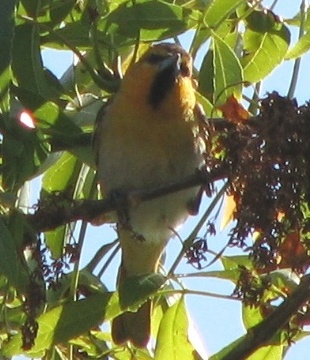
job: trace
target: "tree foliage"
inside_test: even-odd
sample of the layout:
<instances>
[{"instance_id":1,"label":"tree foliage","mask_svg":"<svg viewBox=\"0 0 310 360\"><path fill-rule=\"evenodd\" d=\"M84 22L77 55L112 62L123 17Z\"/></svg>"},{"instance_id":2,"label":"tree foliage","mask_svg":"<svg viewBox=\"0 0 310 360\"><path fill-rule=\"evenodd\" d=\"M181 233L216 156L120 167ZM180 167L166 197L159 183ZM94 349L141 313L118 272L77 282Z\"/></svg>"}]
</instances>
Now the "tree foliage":
<instances>
[{"instance_id":1,"label":"tree foliage","mask_svg":"<svg viewBox=\"0 0 310 360\"><path fill-rule=\"evenodd\" d=\"M310 280L308 275L309 255L310 147L310 112L308 104L299 106L292 100L299 62L310 47L310 25L307 11L302 0L300 10L293 18L283 20L277 13L264 7L264 1L227 0L189 1L120 0L116 1L72 0L2 0L0 15L0 129L1 133L0 234L0 357L9 358L19 354L47 359L202 359L188 337L188 318L183 297L198 292L182 286L177 267L182 258L198 268L196 276L223 279L234 284L235 290L225 298L242 300L243 319L247 333L214 355L210 359L282 359L292 343L308 335L303 328L309 321ZM97 188L91 137L97 112L118 89L123 72L153 41L179 41L179 36L190 31L193 36L188 47L196 63L197 97L209 119L206 170L181 184L163 184L163 188L137 194L141 201L203 182L207 195L211 197L210 205L197 226L186 240L172 267L166 273L134 278L120 305L117 293L106 288L101 276L118 249L117 241L105 242L86 267L80 268L80 255L88 223L101 213L117 207L111 198L100 199ZM129 346L116 347L104 325L125 310L135 310L150 296L156 299L153 333L156 339L149 349L135 349ZM232 205L226 209L226 223L230 222L231 229L226 247L236 247L239 255L229 256L223 250L207 263L208 246L219 225L213 221L215 211L225 195ZM281 97L275 92L263 99L259 98L260 83L284 61L294 61L296 65L287 97ZM77 65L69 67L59 80L43 65L42 52L45 48L72 50L77 60ZM29 181L41 176L39 199L34 207L28 192ZM92 271L102 257L106 259L104 269L96 276ZM202 266L220 262L222 270L202 271ZM297 30L300 38L292 45L289 37ZM222 179L222 190L216 191L213 183ZM177 299L172 306L167 306L172 293Z\"/></svg>"}]
</instances>

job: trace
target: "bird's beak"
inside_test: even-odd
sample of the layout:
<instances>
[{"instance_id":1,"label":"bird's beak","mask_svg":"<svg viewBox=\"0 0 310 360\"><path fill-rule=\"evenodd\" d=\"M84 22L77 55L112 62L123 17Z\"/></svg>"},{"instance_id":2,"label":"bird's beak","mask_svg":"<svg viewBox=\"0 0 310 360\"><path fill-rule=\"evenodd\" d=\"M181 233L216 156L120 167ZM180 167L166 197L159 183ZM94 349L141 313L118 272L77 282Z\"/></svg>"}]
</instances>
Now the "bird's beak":
<instances>
[{"instance_id":1,"label":"bird's beak","mask_svg":"<svg viewBox=\"0 0 310 360\"><path fill-rule=\"evenodd\" d=\"M163 72L169 69L169 71L173 70L172 71L175 76L176 76L180 73L181 61L181 55L179 54L172 54L167 57L168 58L163 59L159 65L159 71L162 72Z\"/></svg>"}]
</instances>

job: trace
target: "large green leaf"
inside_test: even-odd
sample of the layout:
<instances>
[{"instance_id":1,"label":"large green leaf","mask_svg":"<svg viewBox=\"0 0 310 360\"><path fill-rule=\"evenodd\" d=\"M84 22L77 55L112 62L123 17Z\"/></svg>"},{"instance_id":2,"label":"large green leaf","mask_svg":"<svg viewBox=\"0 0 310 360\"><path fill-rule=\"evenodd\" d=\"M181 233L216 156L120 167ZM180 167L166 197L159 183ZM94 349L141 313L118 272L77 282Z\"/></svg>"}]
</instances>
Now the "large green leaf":
<instances>
[{"instance_id":1,"label":"large green leaf","mask_svg":"<svg viewBox=\"0 0 310 360\"><path fill-rule=\"evenodd\" d=\"M241 65L237 57L234 52L227 43L224 42L220 37L213 33L213 41L214 53L213 58L214 80L214 104L219 105L226 101L230 95L234 94L237 98L240 96L242 91L243 73Z\"/></svg>"},{"instance_id":2,"label":"large green leaf","mask_svg":"<svg viewBox=\"0 0 310 360\"><path fill-rule=\"evenodd\" d=\"M244 72L244 80L253 83L260 81L276 68L285 58L290 42L290 32L284 24L270 12L254 11L246 19L246 28L244 36L244 55L242 61Z\"/></svg>"},{"instance_id":3,"label":"large green leaf","mask_svg":"<svg viewBox=\"0 0 310 360\"><path fill-rule=\"evenodd\" d=\"M18 26L15 29L13 52L12 67L14 74L19 86L41 96L46 99L54 97L57 93L48 81L44 71L40 48L39 25L26 23Z\"/></svg>"},{"instance_id":4,"label":"large green leaf","mask_svg":"<svg viewBox=\"0 0 310 360\"><path fill-rule=\"evenodd\" d=\"M181 359L194 360L196 359L195 350L188 339L188 322L184 300L183 296L182 298L169 308L164 315L160 324L155 351L155 360L177 360Z\"/></svg>"}]
</instances>

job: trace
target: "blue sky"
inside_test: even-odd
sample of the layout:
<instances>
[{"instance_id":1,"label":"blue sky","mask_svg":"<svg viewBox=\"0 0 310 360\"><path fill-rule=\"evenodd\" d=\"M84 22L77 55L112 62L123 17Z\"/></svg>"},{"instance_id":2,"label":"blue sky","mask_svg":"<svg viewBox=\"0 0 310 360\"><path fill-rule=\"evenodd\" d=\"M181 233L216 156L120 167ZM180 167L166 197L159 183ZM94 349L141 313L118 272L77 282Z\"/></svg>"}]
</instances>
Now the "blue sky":
<instances>
[{"instance_id":1,"label":"blue sky","mask_svg":"<svg viewBox=\"0 0 310 360\"><path fill-rule=\"evenodd\" d=\"M243 334L244 330L241 319L241 307L239 301L231 300L231 301L199 296L187 296L186 301L189 312L203 340L205 347L210 354L214 353ZM110 225L97 228L89 227L86 236L86 242L82 254L82 265L87 263L92 257L95 252L103 243L116 239L116 234ZM292 70L292 63L285 62L264 81L261 93L263 97L267 91L277 90L281 95L287 94ZM234 287L232 284L219 280L192 278L183 282L192 289L202 290L221 294L230 295ZM59 77L72 63L72 56L69 52L59 51L44 51L44 64ZM310 57L308 53L303 59L298 84L295 95L300 105L310 98L309 94L310 74ZM288 360L304 359L309 356L310 339L306 338L292 347L286 358ZM299 1L294 1L279 0L279 4L275 9L275 13L285 18L293 16L298 11ZM208 241L208 245L214 251L219 251L225 246L227 239L227 229ZM105 274L103 280L110 288L114 288L116 269L120 260L118 256ZM172 239L167 250L167 263L171 264L180 247L178 240ZM181 237L185 238L200 217L189 218L189 220L180 232ZM178 273L191 273L195 270L183 260L178 269ZM208 200L205 198L201 212L208 206ZM210 270L220 269L219 265L215 264ZM185 48L188 41L186 35L183 39ZM268 5L273 1L265 1L264 4ZM236 253L236 250L230 250L230 253ZM296 33L293 38L293 43L296 38ZM33 189L35 195L36 189Z\"/></svg>"}]
</instances>

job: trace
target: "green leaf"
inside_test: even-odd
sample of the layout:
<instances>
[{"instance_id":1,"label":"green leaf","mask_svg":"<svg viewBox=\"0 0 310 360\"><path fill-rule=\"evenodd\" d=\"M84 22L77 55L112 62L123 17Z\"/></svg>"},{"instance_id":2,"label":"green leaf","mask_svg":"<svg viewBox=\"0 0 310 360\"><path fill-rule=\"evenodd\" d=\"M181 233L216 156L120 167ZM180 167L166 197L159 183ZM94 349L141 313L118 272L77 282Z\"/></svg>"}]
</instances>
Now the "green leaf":
<instances>
[{"instance_id":1,"label":"green leaf","mask_svg":"<svg viewBox=\"0 0 310 360\"><path fill-rule=\"evenodd\" d=\"M63 27L45 35L41 37L42 44L50 48L57 49L68 49L67 45L61 40L64 39L72 46L78 47L80 49L90 49L93 45L90 39L90 24L80 21L77 22L68 23ZM97 40L106 42L105 41L107 37L104 35Z\"/></svg>"},{"instance_id":2,"label":"green leaf","mask_svg":"<svg viewBox=\"0 0 310 360\"><path fill-rule=\"evenodd\" d=\"M247 358L247 360L260 360L264 359L273 360L282 360L283 358L284 352L283 354L284 346L282 345L271 345L269 346L265 346L257 350L257 351Z\"/></svg>"},{"instance_id":3,"label":"green leaf","mask_svg":"<svg viewBox=\"0 0 310 360\"><path fill-rule=\"evenodd\" d=\"M53 206L53 192L64 192L63 207L69 207L69 199L73 198L73 193L78 179L82 178L79 176L82 166L76 157L67 152L63 152L58 161L45 171L42 182L42 186L41 201L49 203ZM59 227L51 231L47 231L45 234L46 243L52 254L52 258L60 258L63 254L64 246L67 242L68 238L71 238L74 224L67 224L69 225ZM76 194L82 198L81 194ZM57 199L59 205L59 199Z\"/></svg>"},{"instance_id":4,"label":"green leaf","mask_svg":"<svg viewBox=\"0 0 310 360\"><path fill-rule=\"evenodd\" d=\"M163 285L166 280L165 277L157 273L149 273L151 274L133 276L126 278L120 285L119 292L120 304L123 309L131 308L131 310L134 310L138 307L136 306L141 304L142 300L144 300L155 293Z\"/></svg>"},{"instance_id":5,"label":"green leaf","mask_svg":"<svg viewBox=\"0 0 310 360\"><path fill-rule=\"evenodd\" d=\"M235 256L222 256L221 259L223 265L225 270L235 270L240 268L240 266L246 267L248 269L253 269L253 264L247 255L237 255Z\"/></svg>"},{"instance_id":6,"label":"green leaf","mask_svg":"<svg viewBox=\"0 0 310 360\"><path fill-rule=\"evenodd\" d=\"M309 31L310 29L310 8L308 7L305 8L307 9L300 9L300 10L293 18L285 19L285 23L289 24L287 25L292 25L298 27L302 26L301 25L302 22L303 24L304 30Z\"/></svg>"},{"instance_id":7,"label":"green leaf","mask_svg":"<svg viewBox=\"0 0 310 360\"><path fill-rule=\"evenodd\" d=\"M23 353L35 357L39 354L43 354L46 350L50 349L52 345L67 342L71 339L85 333L100 324L106 319L109 312L110 312L110 317L114 315L116 303L114 293L105 293L96 295L74 302L69 302L63 305L58 306L48 311L37 319L39 328L35 343L31 350L24 352L21 347L22 345L22 339L21 334L12 337L3 347L3 352L5 356L11 356ZM109 311L110 303L114 304L112 307L113 311Z\"/></svg>"},{"instance_id":8,"label":"green leaf","mask_svg":"<svg viewBox=\"0 0 310 360\"><path fill-rule=\"evenodd\" d=\"M90 146L91 141L91 137L89 134L85 136L85 134L73 121L69 116L66 116L62 108L53 102L44 100L41 96L30 91L18 88L15 91L19 99L26 108L28 112L32 112L31 116L34 120L37 129L46 136L44 138L49 138L54 150L54 148L59 149L69 148L77 146ZM26 130L30 133L29 129ZM18 125L20 129L20 124L18 124Z\"/></svg>"},{"instance_id":9,"label":"green leaf","mask_svg":"<svg viewBox=\"0 0 310 360\"><path fill-rule=\"evenodd\" d=\"M215 278L233 281L235 283L239 278L240 274L240 270L236 268L237 269L229 270L221 270L215 271L201 272L200 271L199 276L206 277Z\"/></svg>"},{"instance_id":10,"label":"green leaf","mask_svg":"<svg viewBox=\"0 0 310 360\"><path fill-rule=\"evenodd\" d=\"M107 18L107 32L110 34L116 34L134 39L138 36L141 41L156 41L171 37L184 32L195 25L198 21L199 15L199 11L193 11L189 9L163 1L147 0L138 0L134 2L127 2L121 5L115 10L110 13Z\"/></svg>"},{"instance_id":11,"label":"green leaf","mask_svg":"<svg viewBox=\"0 0 310 360\"><path fill-rule=\"evenodd\" d=\"M71 234L72 237L72 231L70 231L70 225L65 225L67 226L61 226L51 231L46 231L45 234L45 242L47 246L51 253L52 258L55 259L60 259L64 252L64 246L66 242L65 240L67 235Z\"/></svg>"},{"instance_id":12,"label":"green leaf","mask_svg":"<svg viewBox=\"0 0 310 360\"><path fill-rule=\"evenodd\" d=\"M203 59L199 73L198 86L199 86L198 90L210 101L211 108L213 106L212 103L214 103L214 53L213 49L209 49L205 55Z\"/></svg>"},{"instance_id":13,"label":"green leaf","mask_svg":"<svg viewBox=\"0 0 310 360\"><path fill-rule=\"evenodd\" d=\"M217 353L211 356L208 360L220 360L225 359L225 358L226 355L236 347L240 345L245 338L245 336L242 336L228 345L226 346ZM227 359L229 359L230 358L226 358Z\"/></svg>"},{"instance_id":14,"label":"green leaf","mask_svg":"<svg viewBox=\"0 0 310 360\"><path fill-rule=\"evenodd\" d=\"M182 298L167 310L163 317L159 327L155 352L155 360L178 360L180 359L195 360L195 350L188 339L188 322L184 300L183 296Z\"/></svg>"},{"instance_id":15,"label":"green leaf","mask_svg":"<svg viewBox=\"0 0 310 360\"><path fill-rule=\"evenodd\" d=\"M283 346L281 345L272 345L268 346L265 346L259 349L251 355L245 359L249 360L266 360L264 359L273 360L282 360L283 358ZM210 357L209 360L217 360L228 359L227 354L244 341L244 336L235 341L224 348L219 352Z\"/></svg>"},{"instance_id":16,"label":"green leaf","mask_svg":"<svg viewBox=\"0 0 310 360\"><path fill-rule=\"evenodd\" d=\"M290 41L290 33L286 26L281 22L270 12L253 11L246 19L246 28L244 36L244 41L245 55L243 56L242 63L244 71L244 80L253 83L260 81L276 68L284 59L288 49Z\"/></svg>"},{"instance_id":17,"label":"green leaf","mask_svg":"<svg viewBox=\"0 0 310 360\"><path fill-rule=\"evenodd\" d=\"M14 12L16 1L10 0L4 0L1 2L0 21L1 26L0 29L0 92L0 111L5 117L9 113L10 101L10 97L9 88L11 80L12 75L11 68L11 52L14 29Z\"/></svg>"},{"instance_id":18,"label":"green leaf","mask_svg":"<svg viewBox=\"0 0 310 360\"><path fill-rule=\"evenodd\" d=\"M310 31L309 31L301 37L295 45L290 49L285 57L286 60L291 60L300 57L308 51L309 51L310 47Z\"/></svg>"},{"instance_id":19,"label":"green leaf","mask_svg":"<svg viewBox=\"0 0 310 360\"><path fill-rule=\"evenodd\" d=\"M50 17L53 24L58 24L63 20L66 18L66 17L70 12L77 1L75 0L65 0L67 1L58 0L56 1L54 0L51 4L49 8L50 13Z\"/></svg>"},{"instance_id":20,"label":"green leaf","mask_svg":"<svg viewBox=\"0 0 310 360\"><path fill-rule=\"evenodd\" d=\"M64 152L56 163L49 168L44 174L42 182L42 187L46 192L51 193L58 191L62 191L66 189L69 183L72 178L74 173L76 173L77 158L69 153L68 152Z\"/></svg>"},{"instance_id":21,"label":"green leaf","mask_svg":"<svg viewBox=\"0 0 310 360\"><path fill-rule=\"evenodd\" d=\"M242 308L242 315L243 323L246 329L247 330L264 320L264 318L261 313L261 308L257 306L258 307L252 306L247 306L243 305Z\"/></svg>"},{"instance_id":22,"label":"green leaf","mask_svg":"<svg viewBox=\"0 0 310 360\"><path fill-rule=\"evenodd\" d=\"M41 3L41 0L21 0L21 2L23 6L26 11L27 15L31 17L36 18L39 12Z\"/></svg>"},{"instance_id":23,"label":"green leaf","mask_svg":"<svg viewBox=\"0 0 310 360\"><path fill-rule=\"evenodd\" d=\"M38 25L26 23L20 25L15 28L12 65L13 72L19 86L36 94L40 94L41 97L47 99L51 98L57 94L50 85L45 75L41 55L40 46L39 29Z\"/></svg>"},{"instance_id":24,"label":"green leaf","mask_svg":"<svg viewBox=\"0 0 310 360\"><path fill-rule=\"evenodd\" d=\"M244 0L237 0L233 1L229 0L214 0L210 2L209 1L209 6L205 14L204 21L206 25L213 28L217 26L229 17L240 5L244 3Z\"/></svg>"},{"instance_id":25,"label":"green leaf","mask_svg":"<svg viewBox=\"0 0 310 360\"><path fill-rule=\"evenodd\" d=\"M214 52L213 56L214 82L214 102L217 106L221 104L225 103L228 97L233 94L237 97L241 96L242 88L243 74L241 65L237 57L234 52L220 37L213 33L213 40Z\"/></svg>"},{"instance_id":26,"label":"green leaf","mask_svg":"<svg viewBox=\"0 0 310 360\"><path fill-rule=\"evenodd\" d=\"M203 109L208 117L220 117L221 115L221 113L216 110L216 109L209 100L198 92L196 92L196 98L199 103L203 108Z\"/></svg>"}]
</instances>

